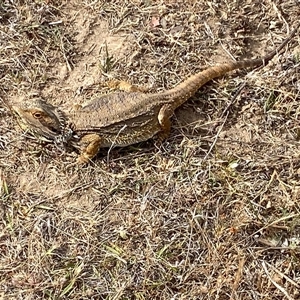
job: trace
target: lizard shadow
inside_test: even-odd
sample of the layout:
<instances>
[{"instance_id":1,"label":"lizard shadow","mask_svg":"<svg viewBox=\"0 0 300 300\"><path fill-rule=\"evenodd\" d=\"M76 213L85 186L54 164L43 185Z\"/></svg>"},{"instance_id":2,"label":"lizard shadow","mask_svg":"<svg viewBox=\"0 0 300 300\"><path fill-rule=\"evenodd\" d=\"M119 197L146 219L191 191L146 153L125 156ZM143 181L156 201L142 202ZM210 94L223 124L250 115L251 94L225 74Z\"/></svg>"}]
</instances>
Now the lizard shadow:
<instances>
[{"instance_id":1,"label":"lizard shadow","mask_svg":"<svg viewBox=\"0 0 300 300\"><path fill-rule=\"evenodd\" d=\"M224 131L230 129L238 123L243 107L250 102L249 95L243 95L242 93L246 86L246 84L242 84L241 87L237 87L233 89L229 96L227 94L224 98L219 92L215 97L211 97L211 90L213 89L214 83L210 83L201 88L190 100L176 110L175 117L179 126L184 133L192 136L197 135L204 137L212 138L217 135L220 129L220 126L222 126L221 130Z\"/></svg>"}]
</instances>

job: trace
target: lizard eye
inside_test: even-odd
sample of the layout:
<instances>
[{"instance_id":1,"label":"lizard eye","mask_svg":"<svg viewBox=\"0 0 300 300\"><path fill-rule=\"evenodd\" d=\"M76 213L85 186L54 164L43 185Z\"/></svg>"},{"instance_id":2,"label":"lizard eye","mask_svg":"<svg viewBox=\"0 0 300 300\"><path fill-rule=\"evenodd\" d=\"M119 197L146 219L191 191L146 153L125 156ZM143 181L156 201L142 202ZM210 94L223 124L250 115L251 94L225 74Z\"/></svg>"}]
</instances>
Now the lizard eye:
<instances>
[{"instance_id":1,"label":"lizard eye","mask_svg":"<svg viewBox=\"0 0 300 300\"><path fill-rule=\"evenodd\" d=\"M39 112L35 112L34 114L33 112L33 117L37 119L40 119L42 116L43 115Z\"/></svg>"}]
</instances>

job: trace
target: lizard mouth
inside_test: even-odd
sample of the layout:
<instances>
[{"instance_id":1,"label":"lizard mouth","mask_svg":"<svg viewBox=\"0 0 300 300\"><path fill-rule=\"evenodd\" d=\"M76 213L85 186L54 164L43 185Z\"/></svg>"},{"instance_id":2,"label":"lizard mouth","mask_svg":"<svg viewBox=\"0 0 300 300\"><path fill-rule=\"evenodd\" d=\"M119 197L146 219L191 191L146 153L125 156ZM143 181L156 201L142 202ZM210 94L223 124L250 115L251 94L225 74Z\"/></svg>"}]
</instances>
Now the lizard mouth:
<instances>
[{"instance_id":1,"label":"lizard mouth","mask_svg":"<svg viewBox=\"0 0 300 300\"><path fill-rule=\"evenodd\" d=\"M51 141L56 140L57 136L60 135L60 131L54 127L48 124L47 123L47 127L40 122L37 124L36 120L32 120L28 118L23 117L24 113L24 111L18 107L14 106L12 106L12 111L16 118L18 123L23 130L35 136L41 137L45 137L46 141Z\"/></svg>"}]
</instances>

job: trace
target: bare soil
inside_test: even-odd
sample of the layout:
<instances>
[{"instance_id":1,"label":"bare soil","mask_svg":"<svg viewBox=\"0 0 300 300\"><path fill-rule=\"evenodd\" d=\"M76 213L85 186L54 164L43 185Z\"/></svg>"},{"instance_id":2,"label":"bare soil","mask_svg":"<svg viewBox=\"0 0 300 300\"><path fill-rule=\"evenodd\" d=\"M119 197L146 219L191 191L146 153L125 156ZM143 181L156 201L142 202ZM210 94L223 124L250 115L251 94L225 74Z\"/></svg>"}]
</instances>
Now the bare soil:
<instances>
[{"instance_id":1,"label":"bare soil","mask_svg":"<svg viewBox=\"0 0 300 300\"><path fill-rule=\"evenodd\" d=\"M265 67L250 71L239 71L208 83L175 113L170 137L159 148L151 141L122 149L102 150L92 163L83 167L75 164L76 152L63 152L52 145L35 139L21 131L6 104L38 96L66 110L78 103L84 103L110 91L109 81L119 79L144 87L152 93L173 87L184 79L208 66L232 60L262 56L275 48L299 22L300 7L296 0L182 1L121 0L99 1L16 0L0 2L0 203L1 207L0 232L0 295L2 299L300 299L300 123L300 83L300 43L299 32L286 48Z\"/></svg>"}]
</instances>

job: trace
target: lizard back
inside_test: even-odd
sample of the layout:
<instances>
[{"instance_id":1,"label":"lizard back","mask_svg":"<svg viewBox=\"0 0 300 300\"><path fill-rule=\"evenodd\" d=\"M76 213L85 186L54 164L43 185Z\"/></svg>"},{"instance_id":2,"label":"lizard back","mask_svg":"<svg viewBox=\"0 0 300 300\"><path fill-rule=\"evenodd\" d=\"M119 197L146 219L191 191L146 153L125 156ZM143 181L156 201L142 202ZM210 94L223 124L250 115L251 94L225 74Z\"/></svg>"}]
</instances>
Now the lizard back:
<instances>
[{"instance_id":1,"label":"lizard back","mask_svg":"<svg viewBox=\"0 0 300 300\"><path fill-rule=\"evenodd\" d=\"M87 105L70 115L70 121L75 124L75 133L80 136L95 132L101 134L103 148L112 144L120 146L126 146L138 142L147 140L152 137L161 130L157 117L161 108L165 102L161 101L155 101L149 102L149 95L137 92L132 93L121 92L105 95L92 101Z\"/></svg>"}]
</instances>

